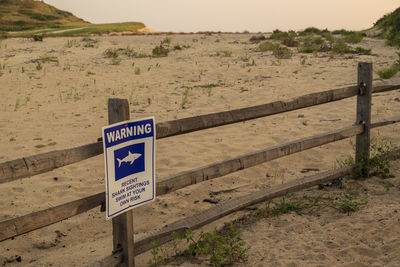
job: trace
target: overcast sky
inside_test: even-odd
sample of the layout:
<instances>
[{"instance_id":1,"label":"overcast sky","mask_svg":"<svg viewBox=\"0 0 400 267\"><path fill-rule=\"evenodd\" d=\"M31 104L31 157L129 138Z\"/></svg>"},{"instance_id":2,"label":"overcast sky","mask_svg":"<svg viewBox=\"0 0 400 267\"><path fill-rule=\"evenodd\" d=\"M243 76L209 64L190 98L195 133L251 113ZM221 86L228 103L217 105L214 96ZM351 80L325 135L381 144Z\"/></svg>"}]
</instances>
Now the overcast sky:
<instances>
[{"instance_id":1,"label":"overcast sky","mask_svg":"<svg viewBox=\"0 0 400 267\"><path fill-rule=\"evenodd\" d=\"M310 26L332 30L344 28L350 30L359 30L371 27L376 20L400 6L400 0L245 0L118 0L45 0L45 2L63 10L69 11L81 18L93 23L98 23L138 21L153 29L161 31L190 32L211 30L216 31L236 31L267 32L278 28L282 30L298 30Z\"/></svg>"}]
</instances>

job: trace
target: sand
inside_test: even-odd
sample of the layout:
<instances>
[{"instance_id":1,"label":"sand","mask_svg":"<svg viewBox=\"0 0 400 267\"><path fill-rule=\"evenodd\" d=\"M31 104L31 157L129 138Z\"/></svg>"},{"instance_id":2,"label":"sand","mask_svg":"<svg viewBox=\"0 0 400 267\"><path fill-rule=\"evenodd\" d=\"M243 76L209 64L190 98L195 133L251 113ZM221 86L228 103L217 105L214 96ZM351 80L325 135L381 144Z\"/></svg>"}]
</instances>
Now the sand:
<instances>
[{"instance_id":1,"label":"sand","mask_svg":"<svg viewBox=\"0 0 400 267\"><path fill-rule=\"evenodd\" d=\"M107 99L113 97L126 98L130 101L131 118L154 116L158 122L261 104L355 84L357 73L357 63L361 61L373 62L375 70L390 66L397 58L395 48L385 46L382 40L366 38L358 45L372 49L372 55L337 55L332 58L327 53L311 54L296 54L290 59L277 60L270 52L258 52L257 45L248 42L252 34L192 34L188 35L171 35L171 51L166 58L131 58L121 54L120 61L104 57L104 52L110 48L131 48L138 53L151 54L152 49L164 39L166 35L91 37L97 41L93 47L86 47L81 38L46 38L41 42L34 42L30 39L4 39L0 45L0 152L1 162L58 149L63 149L94 142L101 136L101 127L107 124ZM395 237L399 235L399 180L373 178L360 184L362 198L369 200L359 211L349 216L330 208L324 209L315 214L301 216L294 213L264 218L244 227L243 237L251 245L248 262L241 266L323 266L327 264L355 266L397 266L400 245ZM352 125L355 118L355 97L342 101L157 141L156 169L158 178L292 140ZM180 190L157 198L156 202L134 209L135 236L139 237L164 225L210 207L212 203L203 202L212 192L234 188L233 192L216 195L219 202L264 188L333 168L337 160L353 153L349 139L300 153ZM109 255L112 250L111 222L105 220L105 214L95 209L45 228L2 242L0 248L0 262L12 261L6 265L41 266L82 266ZM43 174L0 185L0 221L44 209L104 191L104 164L102 155ZM400 114L400 90L373 95L372 117L376 119ZM372 135L387 138L395 144L400 145L399 124L373 130ZM252 211L242 211L204 227L207 231ZM151 255L147 253L136 258L138 266L145 266ZM206 261L196 262L184 261L181 266L207 265ZM313 189L298 194L318 195L321 190ZM399 163L394 162L392 169L400 177ZM333 189L326 194L344 193ZM175 45L180 45L183 50L172 50ZM15 260L16 255L21 256L21 263ZM316 169L305 174L303 169ZM388 190L386 183L390 183L394 186Z\"/></svg>"}]
</instances>

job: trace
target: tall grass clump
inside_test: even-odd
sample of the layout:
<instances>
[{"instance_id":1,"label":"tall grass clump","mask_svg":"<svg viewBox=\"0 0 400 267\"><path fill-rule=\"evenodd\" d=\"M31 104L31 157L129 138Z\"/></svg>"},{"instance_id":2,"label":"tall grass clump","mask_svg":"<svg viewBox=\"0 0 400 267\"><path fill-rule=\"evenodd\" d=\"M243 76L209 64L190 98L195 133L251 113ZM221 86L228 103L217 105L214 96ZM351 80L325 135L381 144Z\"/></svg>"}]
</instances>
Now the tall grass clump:
<instances>
[{"instance_id":1,"label":"tall grass clump","mask_svg":"<svg viewBox=\"0 0 400 267\"><path fill-rule=\"evenodd\" d=\"M170 51L166 48L162 46L162 44L160 44L160 45L155 47L152 51L153 58L154 57L167 57L169 52Z\"/></svg>"},{"instance_id":2,"label":"tall grass clump","mask_svg":"<svg viewBox=\"0 0 400 267\"><path fill-rule=\"evenodd\" d=\"M383 69L381 69L376 72L381 79L389 79L396 75L398 72L399 71L397 67L391 66L391 67Z\"/></svg>"}]
</instances>

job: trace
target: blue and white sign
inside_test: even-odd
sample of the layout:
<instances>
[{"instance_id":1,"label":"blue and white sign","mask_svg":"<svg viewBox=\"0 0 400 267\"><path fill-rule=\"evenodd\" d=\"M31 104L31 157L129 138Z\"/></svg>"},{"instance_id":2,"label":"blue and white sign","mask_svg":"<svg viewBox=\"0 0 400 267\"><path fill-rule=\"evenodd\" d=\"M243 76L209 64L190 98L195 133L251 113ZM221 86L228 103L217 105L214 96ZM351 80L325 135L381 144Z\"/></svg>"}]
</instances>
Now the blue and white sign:
<instances>
[{"instance_id":1,"label":"blue and white sign","mask_svg":"<svg viewBox=\"0 0 400 267\"><path fill-rule=\"evenodd\" d=\"M142 205L155 199L155 128L154 117L137 120L132 120L114 124L102 128L105 163L106 205L106 218L109 219L114 217L135 207Z\"/></svg>"}]
</instances>

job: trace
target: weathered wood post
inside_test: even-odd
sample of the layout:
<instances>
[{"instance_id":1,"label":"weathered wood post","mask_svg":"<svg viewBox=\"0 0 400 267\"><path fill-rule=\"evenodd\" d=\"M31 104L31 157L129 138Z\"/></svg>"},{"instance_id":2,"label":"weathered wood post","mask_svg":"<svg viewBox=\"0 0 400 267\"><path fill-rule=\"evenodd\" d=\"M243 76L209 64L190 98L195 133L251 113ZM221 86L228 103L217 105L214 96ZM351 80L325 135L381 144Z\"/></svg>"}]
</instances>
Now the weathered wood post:
<instances>
[{"instance_id":1,"label":"weathered wood post","mask_svg":"<svg viewBox=\"0 0 400 267\"><path fill-rule=\"evenodd\" d=\"M364 132L356 136L356 165L361 172L362 177L368 177L368 169L370 149L370 135L371 113L371 106L372 84L372 63L360 62L358 65L358 84L359 90L357 98L357 107L356 124L364 124Z\"/></svg>"},{"instance_id":2,"label":"weathered wood post","mask_svg":"<svg viewBox=\"0 0 400 267\"><path fill-rule=\"evenodd\" d=\"M113 231L113 250L118 251L122 249L123 255L123 261L119 266L134 267L134 242L133 219L133 210L130 210L112 219ZM108 99L108 116L109 124L113 124L119 122L130 119L129 108L129 102L125 99Z\"/></svg>"}]
</instances>

